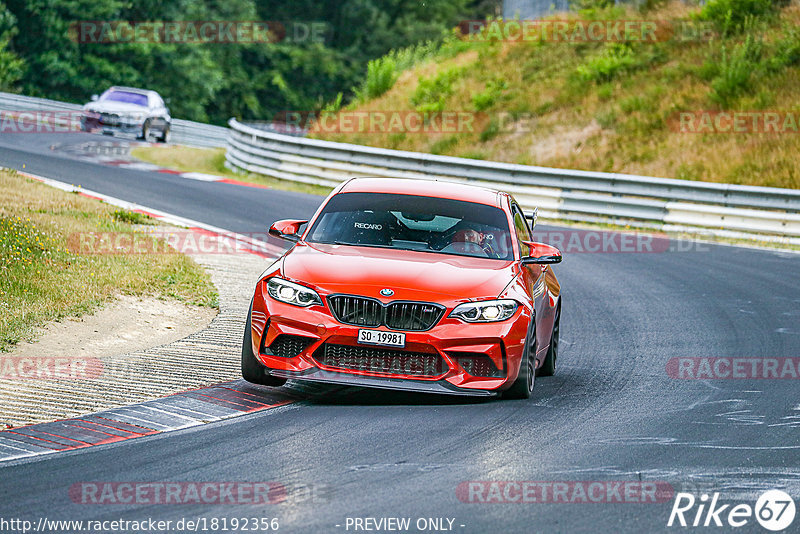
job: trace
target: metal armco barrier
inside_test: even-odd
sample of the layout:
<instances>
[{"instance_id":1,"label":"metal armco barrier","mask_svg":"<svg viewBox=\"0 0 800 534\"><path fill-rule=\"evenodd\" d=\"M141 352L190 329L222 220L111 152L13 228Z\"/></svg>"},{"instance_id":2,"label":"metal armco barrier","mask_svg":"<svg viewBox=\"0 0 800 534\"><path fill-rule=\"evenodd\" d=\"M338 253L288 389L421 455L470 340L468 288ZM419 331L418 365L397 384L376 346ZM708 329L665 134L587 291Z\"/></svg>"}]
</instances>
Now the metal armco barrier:
<instances>
[{"instance_id":1,"label":"metal armco barrier","mask_svg":"<svg viewBox=\"0 0 800 534\"><path fill-rule=\"evenodd\" d=\"M171 140L176 143L202 147L226 147L227 133L227 128L173 118L171 130ZM0 111L64 111L75 112L83 110L81 105L73 104L38 98L0 92Z\"/></svg>"},{"instance_id":2,"label":"metal armco barrier","mask_svg":"<svg viewBox=\"0 0 800 534\"><path fill-rule=\"evenodd\" d=\"M732 237L777 238L789 243L800 243L800 192L799 190L745 186L518 165L384 149L281 135L248 126L232 119L226 158L229 168L299 182L334 186L353 176L368 176L447 180L472 183L511 192L527 209L538 208L541 217L588 222L604 222L670 230L698 231Z\"/></svg>"}]
</instances>

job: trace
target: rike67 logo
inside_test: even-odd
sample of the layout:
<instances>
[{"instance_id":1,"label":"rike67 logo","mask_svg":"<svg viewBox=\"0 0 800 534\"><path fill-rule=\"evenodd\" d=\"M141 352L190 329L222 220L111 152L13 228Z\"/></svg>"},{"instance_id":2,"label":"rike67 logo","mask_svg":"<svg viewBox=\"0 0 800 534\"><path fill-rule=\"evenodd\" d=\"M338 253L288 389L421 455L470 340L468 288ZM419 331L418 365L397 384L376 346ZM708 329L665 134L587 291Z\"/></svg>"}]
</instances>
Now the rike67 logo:
<instances>
[{"instance_id":1,"label":"rike67 logo","mask_svg":"<svg viewBox=\"0 0 800 534\"><path fill-rule=\"evenodd\" d=\"M709 495L704 494L697 498L691 493L677 492L667 526L678 525L684 527L688 526L699 527L717 526L721 527L726 525L735 528L744 526L751 522L753 518L764 528L775 532L785 530L793 523L796 512L795 504L791 496L781 490L770 490L761 495L756 502L754 508L748 504L730 504L718 505L719 493L714 493L709 502Z\"/></svg>"}]
</instances>

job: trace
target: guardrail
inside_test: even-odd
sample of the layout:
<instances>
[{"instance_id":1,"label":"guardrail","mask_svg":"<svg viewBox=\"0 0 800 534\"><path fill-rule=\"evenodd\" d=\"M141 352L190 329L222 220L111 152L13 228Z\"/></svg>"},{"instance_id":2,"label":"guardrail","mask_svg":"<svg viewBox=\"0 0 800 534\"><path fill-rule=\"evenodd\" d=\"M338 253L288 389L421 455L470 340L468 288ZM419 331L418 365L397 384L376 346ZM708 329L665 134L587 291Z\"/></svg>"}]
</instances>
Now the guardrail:
<instances>
[{"instance_id":1,"label":"guardrail","mask_svg":"<svg viewBox=\"0 0 800 534\"><path fill-rule=\"evenodd\" d=\"M334 186L353 176L369 176L448 180L482 185L511 192L526 209L538 208L540 217L588 222L601 222L662 229L666 231L697 231L732 237L758 237L800 245L800 198L800 190L721 184L608 173L568 170L492 162L385 149L287 136L254 128L231 119L226 164L229 168L299 182Z\"/></svg>"},{"instance_id":2,"label":"guardrail","mask_svg":"<svg viewBox=\"0 0 800 534\"><path fill-rule=\"evenodd\" d=\"M222 147L226 146L228 128L173 118L171 130L171 140L176 143L202 147ZM74 104L39 98L0 92L0 110L7 111L63 111L76 112L82 109L81 105Z\"/></svg>"}]
</instances>

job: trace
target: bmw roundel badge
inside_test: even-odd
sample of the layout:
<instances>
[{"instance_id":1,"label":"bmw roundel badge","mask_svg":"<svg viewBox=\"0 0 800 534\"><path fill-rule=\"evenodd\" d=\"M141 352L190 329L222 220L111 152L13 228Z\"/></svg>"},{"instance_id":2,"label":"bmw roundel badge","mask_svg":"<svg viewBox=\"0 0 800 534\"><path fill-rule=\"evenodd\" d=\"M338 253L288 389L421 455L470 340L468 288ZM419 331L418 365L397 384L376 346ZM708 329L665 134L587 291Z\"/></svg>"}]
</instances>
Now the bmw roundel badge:
<instances>
[{"instance_id":1,"label":"bmw roundel badge","mask_svg":"<svg viewBox=\"0 0 800 534\"><path fill-rule=\"evenodd\" d=\"M384 290L383 288L380 292L381 295L386 297L390 297L394 295L394 291L392 289L386 288Z\"/></svg>"}]
</instances>

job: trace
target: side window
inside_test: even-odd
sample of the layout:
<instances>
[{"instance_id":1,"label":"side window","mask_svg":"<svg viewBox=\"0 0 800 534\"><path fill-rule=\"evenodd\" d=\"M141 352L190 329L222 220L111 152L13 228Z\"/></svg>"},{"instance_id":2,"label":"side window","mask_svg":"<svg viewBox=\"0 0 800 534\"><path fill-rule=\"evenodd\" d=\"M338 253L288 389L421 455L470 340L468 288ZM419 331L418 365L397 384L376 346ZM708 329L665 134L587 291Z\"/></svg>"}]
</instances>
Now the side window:
<instances>
[{"instance_id":1,"label":"side window","mask_svg":"<svg viewBox=\"0 0 800 534\"><path fill-rule=\"evenodd\" d=\"M514 224L520 248L521 254L523 257L529 255L530 251L528 246L523 243L523 241L531 241L530 231L525 218L520 208L516 204L512 206L512 211L514 218Z\"/></svg>"}]
</instances>

